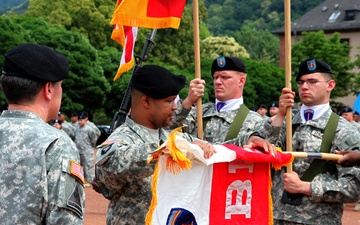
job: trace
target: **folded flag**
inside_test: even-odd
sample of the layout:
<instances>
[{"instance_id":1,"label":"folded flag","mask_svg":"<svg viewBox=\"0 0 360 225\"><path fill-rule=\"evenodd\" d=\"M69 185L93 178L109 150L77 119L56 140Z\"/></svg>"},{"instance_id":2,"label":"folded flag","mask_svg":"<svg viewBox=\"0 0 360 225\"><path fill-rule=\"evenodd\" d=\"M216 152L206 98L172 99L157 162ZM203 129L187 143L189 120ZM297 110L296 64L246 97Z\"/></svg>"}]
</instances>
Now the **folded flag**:
<instances>
[{"instance_id":1,"label":"folded flag","mask_svg":"<svg viewBox=\"0 0 360 225\"><path fill-rule=\"evenodd\" d=\"M254 224L273 224L272 212L270 164L276 165L278 169L291 163L293 159L292 155L279 152L274 156L256 150L246 149L233 145L226 144L214 146L217 152L209 159L203 158L203 152L199 147L188 142L179 135L172 133L164 144L170 149L170 155L154 153L152 157L158 158L153 179L152 189L153 199L146 218L146 225L200 224L198 225L239 224L249 225ZM181 169L174 169L174 163ZM184 163L188 159L190 162Z\"/></svg>"}]
</instances>

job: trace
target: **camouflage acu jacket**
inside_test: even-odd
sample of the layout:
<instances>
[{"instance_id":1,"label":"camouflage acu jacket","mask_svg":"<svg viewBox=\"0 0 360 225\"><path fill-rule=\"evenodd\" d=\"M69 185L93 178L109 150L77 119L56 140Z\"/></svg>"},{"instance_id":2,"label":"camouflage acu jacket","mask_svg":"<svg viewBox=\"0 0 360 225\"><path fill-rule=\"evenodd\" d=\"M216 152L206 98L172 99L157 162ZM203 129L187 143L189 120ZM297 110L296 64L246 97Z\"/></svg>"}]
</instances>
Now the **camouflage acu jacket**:
<instances>
[{"instance_id":1,"label":"camouflage acu jacket","mask_svg":"<svg viewBox=\"0 0 360 225\"><path fill-rule=\"evenodd\" d=\"M83 219L85 211L85 193L83 183L83 176L81 168L78 164L80 162L79 155L75 145L67 134L45 123L39 116L34 113L22 111L9 111L5 110L0 117L0 147L1 151L0 164L0 172L1 170L0 183L1 188L0 197L0 218L1 224L9 225L16 224L83 224Z\"/></svg>"},{"instance_id":2,"label":"camouflage acu jacket","mask_svg":"<svg viewBox=\"0 0 360 225\"><path fill-rule=\"evenodd\" d=\"M311 181L312 196L304 196L300 205L282 204L281 199L284 189L282 175L285 171L285 168L276 172L273 179L272 198L273 196L274 219L304 224L325 224L329 225L341 224L343 208L343 203L356 201L359 196L360 184L360 169L356 167L351 168L347 168L336 165L336 169L334 173L326 172L318 175ZM292 140L293 151L314 152L320 152L320 148L325 127L331 115L330 107L320 118L302 123L300 113L296 111L293 117L294 133ZM339 121L330 151L332 154L335 150L343 150L360 149L360 134L357 129L344 119L341 116ZM277 140L277 145L282 147L285 151L285 141L286 137L284 127L280 128L271 127L268 123L264 125L264 132L277 138L271 137L272 140ZM295 159L293 163L293 171L297 173L301 177L308 168L313 159L308 158L304 159Z\"/></svg>"},{"instance_id":3,"label":"camouflage acu jacket","mask_svg":"<svg viewBox=\"0 0 360 225\"><path fill-rule=\"evenodd\" d=\"M125 123L118 127L98 149L96 164L96 178L103 195L110 200L107 215L107 224L128 225L134 225L145 224L145 217L149 208L152 196L151 189L151 181L154 168L155 162L147 163L149 157L149 153L155 150L159 145L160 140L166 141L168 134L163 128L159 130L159 140L153 138L148 131L134 122L134 121L127 117ZM193 141L189 136L188 141Z\"/></svg>"}]
</instances>

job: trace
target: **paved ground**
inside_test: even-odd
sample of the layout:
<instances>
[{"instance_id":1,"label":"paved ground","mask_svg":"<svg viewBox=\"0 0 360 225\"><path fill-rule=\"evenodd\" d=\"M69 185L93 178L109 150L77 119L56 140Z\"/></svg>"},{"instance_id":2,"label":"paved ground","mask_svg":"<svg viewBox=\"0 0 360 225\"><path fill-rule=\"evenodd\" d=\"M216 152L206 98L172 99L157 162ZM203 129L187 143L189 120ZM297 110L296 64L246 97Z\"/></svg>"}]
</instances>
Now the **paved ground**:
<instances>
[{"instance_id":1,"label":"paved ground","mask_svg":"<svg viewBox=\"0 0 360 225\"><path fill-rule=\"evenodd\" d=\"M85 225L105 225L106 223L105 219L106 217L106 213L108 202L108 200L106 199L101 195L95 192L92 188L93 187L87 187L86 190L86 206ZM343 217L343 225L360 225L360 212L357 212L353 211L354 205L355 204L346 204L345 211Z\"/></svg>"}]
</instances>

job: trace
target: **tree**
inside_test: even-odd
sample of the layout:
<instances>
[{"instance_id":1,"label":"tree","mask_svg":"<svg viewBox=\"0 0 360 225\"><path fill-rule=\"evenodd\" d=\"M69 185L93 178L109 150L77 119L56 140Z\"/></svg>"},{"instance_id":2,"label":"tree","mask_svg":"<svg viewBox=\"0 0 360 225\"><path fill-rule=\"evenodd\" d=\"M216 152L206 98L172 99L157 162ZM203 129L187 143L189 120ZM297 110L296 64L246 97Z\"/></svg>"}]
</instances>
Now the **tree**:
<instances>
[{"instance_id":1,"label":"tree","mask_svg":"<svg viewBox=\"0 0 360 225\"><path fill-rule=\"evenodd\" d=\"M350 61L351 59L349 55L350 51L350 48L347 42L340 42L340 33L334 33L328 38L324 33L324 31L320 31L316 32L303 32L302 34L301 41L293 44L292 51L292 61L293 75L297 74L299 63L308 58L315 58L324 61L330 65L334 74L335 80L337 84L335 88L332 92L332 98L334 99L348 95L348 91L350 90L352 80L357 78L354 73L350 72L354 67L354 64Z\"/></svg>"},{"instance_id":2,"label":"tree","mask_svg":"<svg viewBox=\"0 0 360 225\"><path fill-rule=\"evenodd\" d=\"M68 31L56 25L48 23L40 18L31 18L23 17L13 17L11 23L6 19L0 18L2 22L4 20L11 24L15 24L20 27L20 38L16 37L18 33L13 33L13 26L8 26L8 30L4 30L0 35L1 39L11 32L13 40L18 40L22 43L26 42L38 44L46 45L64 54L68 58L70 70L69 78L64 80L63 85L63 93L62 110L68 113L75 111L87 110L92 114L105 103L106 95L110 90L110 85L104 76L102 67L99 65L97 52L83 37L80 33ZM8 50L21 43L10 43L8 47L3 45L3 48Z\"/></svg>"},{"instance_id":3,"label":"tree","mask_svg":"<svg viewBox=\"0 0 360 225\"><path fill-rule=\"evenodd\" d=\"M22 43L26 42L26 40L30 40L30 37L26 31L20 25L13 22L10 17L6 16L1 16L0 19L0 43L1 41L0 50L0 61L1 65L3 65L4 59L4 54L11 49ZM6 101L1 91L0 94L0 111L6 109Z\"/></svg>"},{"instance_id":4,"label":"tree","mask_svg":"<svg viewBox=\"0 0 360 225\"><path fill-rule=\"evenodd\" d=\"M266 25L263 19L259 19L254 22L248 21L242 26L240 31L235 31L232 35L236 40L239 43L244 46L247 51L252 59L264 62L270 62L268 63L278 64L279 60L279 47L280 45L279 38L266 29Z\"/></svg>"},{"instance_id":5,"label":"tree","mask_svg":"<svg viewBox=\"0 0 360 225\"><path fill-rule=\"evenodd\" d=\"M244 90L244 101L247 106L253 108L263 103L265 104L269 104L274 101L278 101L281 91L284 86L285 80L285 71L277 66L271 63L260 62L260 61L249 59L244 59L245 64L248 72L247 79Z\"/></svg>"},{"instance_id":6,"label":"tree","mask_svg":"<svg viewBox=\"0 0 360 225\"><path fill-rule=\"evenodd\" d=\"M84 36L95 48L100 49L106 46L115 46L115 43L110 38L112 27L109 23L116 4L111 0L84 0L80 1L74 0L61 0L55 1L50 4L47 0L29 0L29 7L25 14L32 17L42 17L47 21L56 24L65 28L68 30L77 31L84 35Z\"/></svg>"},{"instance_id":7,"label":"tree","mask_svg":"<svg viewBox=\"0 0 360 225\"><path fill-rule=\"evenodd\" d=\"M245 48L235 41L235 39L231 37L208 37L202 41L202 45L201 46L203 50L201 52L203 57L216 58L223 55L241 57L245 58L249 58L249 54L247 52Z\"/></svg>"}]
</instances>

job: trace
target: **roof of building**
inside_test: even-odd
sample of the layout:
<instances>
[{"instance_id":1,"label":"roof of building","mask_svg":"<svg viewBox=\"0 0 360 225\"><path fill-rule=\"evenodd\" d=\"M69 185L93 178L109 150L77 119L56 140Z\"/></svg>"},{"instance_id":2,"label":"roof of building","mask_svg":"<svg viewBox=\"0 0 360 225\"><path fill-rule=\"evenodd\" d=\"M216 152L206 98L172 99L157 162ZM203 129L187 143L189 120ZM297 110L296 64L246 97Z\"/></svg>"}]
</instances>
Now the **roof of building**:
<instances>
[{"instance_id":1,"label":"roof of building","mask_svg":"<svg viewBox=\"0 0 360 225\"><path fill-rule=\"evenodd\" d=\"M327 0L322 3L292 23L291 28L292 32L313 31L321 30L328 31L355 30L355 29L359 30L360 26L360 0ZM280 28L273 31L273 33L284 33L284 28Z\"/></svg>"}]
</instances>

